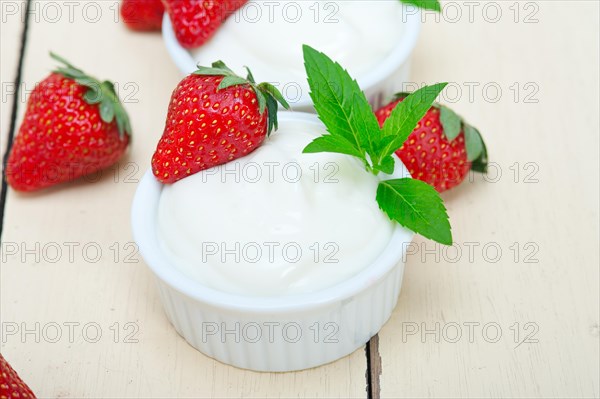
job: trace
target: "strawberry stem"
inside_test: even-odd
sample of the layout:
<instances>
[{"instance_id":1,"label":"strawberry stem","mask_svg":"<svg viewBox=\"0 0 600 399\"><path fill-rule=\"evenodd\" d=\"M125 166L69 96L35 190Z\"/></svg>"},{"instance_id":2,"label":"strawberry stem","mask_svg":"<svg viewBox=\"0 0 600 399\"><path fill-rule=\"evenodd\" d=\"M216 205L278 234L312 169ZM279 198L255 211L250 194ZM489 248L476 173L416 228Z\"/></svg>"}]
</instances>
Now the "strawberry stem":
<instances>
[{"instance_id":1,"label":"strawberry stem","mask_svg":"<svg viewBox=\"0 0 600 399\"><path fill-rule=\"evenodd\" d=\"M114 85L111 81L106 80L102 82L74 66L68 61L62 57L50 51L50 57L65 66L59 66L52 72L60 74L66 78L73 80L79 84L88 88L83 97L86 102L91 105L98 105L101 118L105 123L112 123L115 119L119 131L120 137L123 138L125 134L130 135L132 131L128 114L121 103L115 90Z\"/></svg>"},{"instance_id":2,"label":"strawberry stem","mask_svg":"<svg viewBox=\"0 0 600 399\"><path fill-rule=\"evenodd\" d=\"M220 90L235 86L241 86L246 85L250 86L256 95L259 107L259 113L262 115L266 109L268 111L267 126L267 135L270 135L272 131L278 129L277 110L278 112L278 103L282 105L286 110L291 108L279 90L272 84L265 82L257 84L251 71L248 67L244 67L247 72L247 77L244 78L236 74L222 61L216 61L209 67L198 65L198 70L192 73L204 76L224 76L217 89Z\"/></svg>"}]
</instances>

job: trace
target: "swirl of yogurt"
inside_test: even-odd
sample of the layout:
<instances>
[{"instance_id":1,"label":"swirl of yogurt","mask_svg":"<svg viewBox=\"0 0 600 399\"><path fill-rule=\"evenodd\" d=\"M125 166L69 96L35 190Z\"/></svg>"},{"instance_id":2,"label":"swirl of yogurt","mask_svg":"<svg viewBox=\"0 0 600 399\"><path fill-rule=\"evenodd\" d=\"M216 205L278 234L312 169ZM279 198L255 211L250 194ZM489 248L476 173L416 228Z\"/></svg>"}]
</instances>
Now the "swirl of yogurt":
<instances>
[{"instance_id":1,"label":"swirl of yogurt","mask_svg":"<svg viewBox=\"0 0 600 399\"><path fill-rule=\"evenodd\" d=\"M316 137L326 133L323 125L316 121L284 118L277 131L260 147L249 155L226 164L200 172L162 189L158 213L158 238L172 265L188 277L204 285L229 293L257 296L274 296L307 293L330 287L355 275L374 261L390 241L395 226L380 210L374 198L379 179L366 171L360 161L348 155L327 153L303 154L302 149Z\"/></svg>"}]
</instances>

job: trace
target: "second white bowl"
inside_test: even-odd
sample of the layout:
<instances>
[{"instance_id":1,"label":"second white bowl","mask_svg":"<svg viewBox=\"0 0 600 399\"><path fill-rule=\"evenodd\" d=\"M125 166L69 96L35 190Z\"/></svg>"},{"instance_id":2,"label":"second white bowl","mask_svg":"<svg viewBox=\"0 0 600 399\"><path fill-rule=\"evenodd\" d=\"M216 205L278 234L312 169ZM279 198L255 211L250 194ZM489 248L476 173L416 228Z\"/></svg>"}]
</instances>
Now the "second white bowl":
<instances>
[{"instance_id":1,"label":"second white bowl","mask_svg":"<svg viewBox=\"0 0 600 399\"><path fill-rule=\"evenodd\" d=\"M383 105L394 93L403 90L403 84L409 79L411 56L416 44L420 30L420 11L413 6L403 5L403 21L398 21L404 25L404 29L391 53L374 68L362 76L356 76L357 80L364 91L371 105L376 109ZM172 59L183 75L187 75L196 70L196 62L191 53L180 45L175 36L169 16L165 13L162 26L163 38L167 49ZM302 93L298 99L291 99L290 104L293 110L309 112L313 112L312 102L308 93Z\"/></svg>"}]
</instances>

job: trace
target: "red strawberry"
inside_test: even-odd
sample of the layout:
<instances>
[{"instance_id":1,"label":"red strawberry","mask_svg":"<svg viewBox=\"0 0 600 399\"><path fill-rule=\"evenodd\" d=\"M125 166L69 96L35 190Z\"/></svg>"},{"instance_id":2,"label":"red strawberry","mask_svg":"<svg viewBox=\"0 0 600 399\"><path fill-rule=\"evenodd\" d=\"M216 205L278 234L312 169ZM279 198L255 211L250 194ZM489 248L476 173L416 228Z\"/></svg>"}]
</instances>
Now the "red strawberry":
<instances>
[{"instance_id":1,"label":"red strawberry","mask_svg":"<svg viewBox=\"0 0 600 399\"><path fill-rule=\"evenodd\" d=\"M237 76L225 65L220 61L213 64L211 68L201 67L195 72L182 80L173 92L169 106L165 129L152 159L152 169L158 180L164 183L172 183L203 170L225 163L248 154L258 147L272 130L277 128L277 104L278 100L284 107L290 108L277 89L268 83L256 84L250 70L246 79Z\"/></svg>"},{"instance_id":2,"label":"red strawberry","mask_svg":"<svg viewBox=\"0 0 600 399\"><path fill-rule=\"evenodd\" d=\"M16 372L8 363L0 353L0 398L13 399L35 399L35 395L31 390L20 378Z\"/></svg>"},{"instance_id":3,"label":"red strawberry","mask_svg":"<svg viewBox=\"0 0 600 399\"><path fill-rule=\"evenodd\" d=\"M161 0L123 0L120 11L122 17L124 22L130 29L138 31L160 31L164 12L164 7Z\"/></svg>"},{"instance_id":4,"label":"red strawberry","mask_svg":"<svg viewBox=\"0 0 600 399\"><path fill-rule=\"evenodd\" d=\"M51 54L53 58L65 65L58 68L35 87L28 101L23 121L16 137L8 159L5 172L7 181L14 189L21 191L33 191L101 170L115 163L124 153L129 142L130 126L128 116L119 101L111 82L107 81L101 82L87 75L58 56Z\"/></svg>"},{"instance_id":5,"label":"red strawberry","mask_svg":"<svg viewBox=\"0 0 600 399\"><path fill-rule=\"evenodd\" d=\"M471 169L484 173L487 165L487 151L479 133L476 129L465 123L451 109L436 104L429 109L402 146L396 152L413 177L423 181L433 186L440 192L453 188L463 181ZM405 98L406 94L400 93L393 102L376 111L376 115L381 127L398 103Z\"/></svg>"},{"instance_id":6,"label":"red strawberry","mask_svg":"<svg viewBox=\"0 0 600 399\"><path fill-rule=\"evenodd\" d=\"M214 35L225 19L238 9L245 4L247 0L162 0L165 8L170 17L176 37L181 45L187 49L198 47L205 43Z\"/></svg>"}]
</instances>

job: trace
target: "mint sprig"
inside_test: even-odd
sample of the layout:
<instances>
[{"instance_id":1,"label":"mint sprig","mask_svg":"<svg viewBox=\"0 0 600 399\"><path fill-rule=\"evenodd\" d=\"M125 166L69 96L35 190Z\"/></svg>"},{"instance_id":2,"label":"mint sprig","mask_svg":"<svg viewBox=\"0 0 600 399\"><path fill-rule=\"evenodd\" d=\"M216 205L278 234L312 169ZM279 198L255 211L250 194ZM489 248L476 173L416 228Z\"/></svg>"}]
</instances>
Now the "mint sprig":
<instances>
[{"instance_id":1,"label":"mint sprig","mask_svg":"<svg viewBox=\"0 0 600 399\"><path fill-rule=\"evenodd\" d=\"M441 8L440 4L438 0L401 0L402 3L413 5L423 9L436 11L440 12Z\"/></svg>"},{"instance_id":2,"label":"mint sprig","mask_svg":"<svg viewBox=\"0 0 600 399\"><path fill-rule=\"evenodd\" d=\"M424 87L414 93L409 95L394 109L381 129L364 94L357 83L341 65L333 61L326 55L304 44L303 51L311 97L319 117L326 127L329 133L317 138L305 147L303 153L329 152L345 154L357 157L363 162L367 171L377 175L381 172L390 174L394 171L395 162L392 154L404 143L418 122L422 119L446 84L442 83ZM440 196L432 187L423 182L408 178L404 179L382 180L379 184L376 197L379 206L390 218L413 231L440 243L448 245L452 244L451 230L447 213Z\"/></svg>"}]
</instances>

